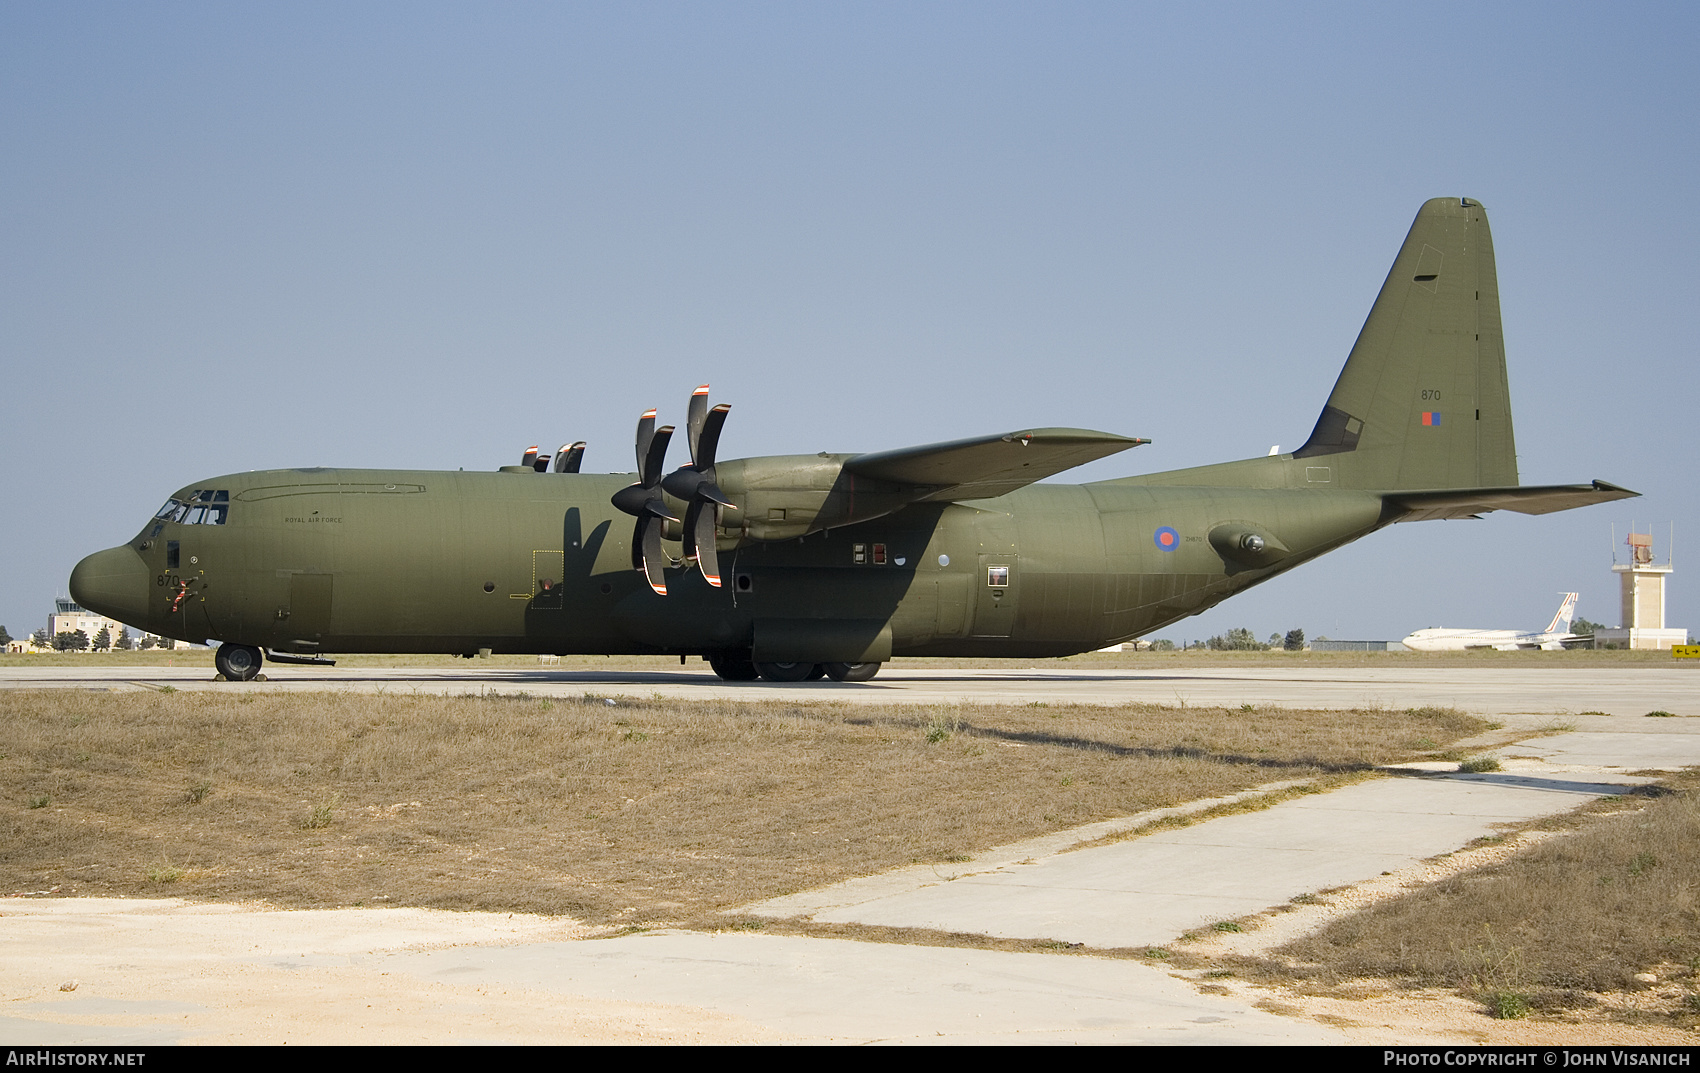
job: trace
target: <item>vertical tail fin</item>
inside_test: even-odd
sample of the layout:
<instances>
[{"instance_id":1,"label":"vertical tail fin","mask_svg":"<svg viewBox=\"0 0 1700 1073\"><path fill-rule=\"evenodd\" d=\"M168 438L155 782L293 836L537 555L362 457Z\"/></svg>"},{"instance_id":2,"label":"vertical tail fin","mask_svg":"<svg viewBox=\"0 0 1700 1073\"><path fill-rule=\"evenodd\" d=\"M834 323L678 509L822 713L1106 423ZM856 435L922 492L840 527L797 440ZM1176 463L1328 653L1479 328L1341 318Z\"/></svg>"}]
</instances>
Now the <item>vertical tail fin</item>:
<instances>
[{"instance_id":1,"label":"vertical tail fin","mask_svg":"<svg viewBox=\"0 0 1700 1073\"><path fill-rule=\"evenodd\" d=\"M1559 610L1545 632L1550 633L1558 632L1561 624L1564 632L1570 633L1574 616L1575 608L1579 598L1579 593L1564 593L1564 599Z\"/></svg>"},{"instance_id":2,"label":"vertical tail fin","mask_svg":"<svg viewBox=\"0 0 1700 1073\"><path fill-rule=\"evenodd\" d=\"M1328 456L1337 486L1381 490L1510 487L1518 482L1493 249L1485 209L1472 199L1439 198L1423 204L1311 435L1294 457Z\"/></svg>"}]
</instances>

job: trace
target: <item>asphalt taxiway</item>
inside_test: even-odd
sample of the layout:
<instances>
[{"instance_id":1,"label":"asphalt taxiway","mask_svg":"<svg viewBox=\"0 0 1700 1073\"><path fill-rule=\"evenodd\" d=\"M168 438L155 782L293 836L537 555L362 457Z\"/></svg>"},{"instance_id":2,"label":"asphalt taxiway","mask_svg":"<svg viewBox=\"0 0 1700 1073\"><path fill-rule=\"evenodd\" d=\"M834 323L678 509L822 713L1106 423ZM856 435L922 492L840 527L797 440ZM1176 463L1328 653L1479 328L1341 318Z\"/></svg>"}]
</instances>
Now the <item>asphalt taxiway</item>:
<instances>
[{"instance_id":1,"label":"asphalt taxiway","mask_svg":"<svg viewBox=\"0 0 1700 1073\"><path fill-rule=\"evenodd\" d=\"M330 668L266 664L266 683L215 683L209 656L193 664L175 667L100 666L92 656L85 667L0 665L0 688L132 688L402 691L441 694L523 691L541 696L584 695L772 700L824 699L838 702L949 704L954 702L1144 704L1239 707L1247 703L1323 709L1453 707L1484 716L1570 715L1596 711L1613 716L1640 716L1657 709L1679 716L1700 716L1700 660L1622 667L1455 667L1402 664L1345 667L1265 665L1100 669L1057 664L1030 666L1014 664L964 670L893 663L871 682L735 683L720 681L701 662L643 671L497 667L471 661L446 667Z\"/></svg>"}]
</instances>

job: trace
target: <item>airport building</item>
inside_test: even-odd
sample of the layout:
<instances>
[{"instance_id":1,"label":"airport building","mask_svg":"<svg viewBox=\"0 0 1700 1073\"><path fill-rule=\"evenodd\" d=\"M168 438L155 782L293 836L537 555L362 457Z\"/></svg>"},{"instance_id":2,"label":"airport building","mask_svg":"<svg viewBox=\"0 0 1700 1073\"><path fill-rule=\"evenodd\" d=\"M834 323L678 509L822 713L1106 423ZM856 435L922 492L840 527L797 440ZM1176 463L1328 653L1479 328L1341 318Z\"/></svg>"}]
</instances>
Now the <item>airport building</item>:
<instances>
[{"instance_id":1,"label":"airport building","mask_svg":"<svg viewBox=\"0 0 1700 1073\"><path fill-rule=\"evenodd\" d=\"M92 647L95 638L101 629L106 629L112 646L116 647L121 631L126 628L122 623L91 612L81 607L70 598L56 598L56 611L48 617L47 635L50 640L62 632L83 631L88 638ZM137 636L137 631L131 631L132 638Z\"/></svg>"},{"instance_id":2,"label":"airport building","mask_svg":"<svg viewBox=\"0 0 1700 1073\"><path fill-rule=\"evenodd\" d=\"M1667 562L1662 565L1655 564L1651 535L1631 532L1626 541L1629 551L1629 563L1613 565L1612 570L1619 575L1621 587L1621 626L1616 629L1599 629L1594 632L1594 648L1605 648L1665 650L1686 643L1688 634L1686 628L1666 628L1664 623L1666 586L1673 569L1667 551Z\"/></svg>"}]
</instances>

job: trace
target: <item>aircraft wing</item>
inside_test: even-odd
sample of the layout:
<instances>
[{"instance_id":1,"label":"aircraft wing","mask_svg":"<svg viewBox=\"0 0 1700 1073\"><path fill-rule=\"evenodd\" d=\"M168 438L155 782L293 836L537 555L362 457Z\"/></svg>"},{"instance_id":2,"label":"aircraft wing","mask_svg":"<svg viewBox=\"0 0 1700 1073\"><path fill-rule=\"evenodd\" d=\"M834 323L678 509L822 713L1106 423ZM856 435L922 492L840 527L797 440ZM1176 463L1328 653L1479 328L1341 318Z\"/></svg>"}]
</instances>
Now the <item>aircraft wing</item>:
<instances>
[{"instance_id":1,"label":"aircraft wing","mask_svg":"<svg viewBox=\"0 0 1700 1073\"><path fill-rule=\"evenodd\" d=\"M937 486L935 491L918 498L916 502L993 498L1069 469L1151 441L1092 430L1065 428L1045 428L998 434L854 456L844 463L844 470L855 475L903 485Z\"/></svg>"},{"instance_id":2,"label":"aircraft wing","mask_svg":"<svg viewBox=\"0 0 1700 1073\"><path fill-rule=\"evenodd\" d=\"M1541 514L1639 496L1636 492L1595 479L1591 484L1384 492L1383 501L1398 514L1392 521L1411 521L1473 518L1490 511L1505 509L1527 514Z\"/></svg>"}]
</instances>

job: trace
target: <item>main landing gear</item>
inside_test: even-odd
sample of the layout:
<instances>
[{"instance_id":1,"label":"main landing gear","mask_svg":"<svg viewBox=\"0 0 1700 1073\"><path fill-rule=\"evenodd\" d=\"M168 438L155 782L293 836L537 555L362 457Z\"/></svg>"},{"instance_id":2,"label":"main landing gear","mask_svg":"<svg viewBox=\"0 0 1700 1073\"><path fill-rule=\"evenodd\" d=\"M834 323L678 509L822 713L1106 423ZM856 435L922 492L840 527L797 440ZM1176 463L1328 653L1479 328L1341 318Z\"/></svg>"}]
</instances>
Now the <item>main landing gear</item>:
<instances>
[{"instance_id":1,"label":"main landing gear","mask_svg":"<svg viewBox=\"0 0 1700 1073\"><path fill-rule=\"evenodd\" d=\"M774 682L800 682L828 677L839 682L865 682L876 676L882 664L878 662L849 663L845 662L812 663L808 662L754 662L746 658L725 654L710 654L707 659L717 675L724 680L742 682L752 681L758 678Z\"/></svg>"},{"instance_id":2,"label":"main landing gear","mask_svg":"<svg viewBox=\"0 0 1700 1073\"><path fill-rule=\"evenodd\" d=\"M714 654L707 657L711 667L722 680L742 682L756 680L759 676L758 666L749 660L722 654Z\"/></svg>"},{"instance_id":3,"label":"main landing gear","mask_svg":"<svg viewBox=\"0 0 1700 1073\"><path fill-rule=\"evenodd\" d=\"M838 682L865 682L875 677L883 664L877 662L850 663L846 662L830 662L822 665L827 676Z\"/></svg>"},{"instance_id":4,"label":"main landing gear","mask_svg":"<svg viewBox=\"0 0 1700 1073\"><path fill-rule=\"evenodd\" d=\"M253 679L259 674L263 659L260 649L256 647L226 642L220 645L215 654L215 665L220 675L230 681L248 681Z\"/></svg>"}]
</instances>

